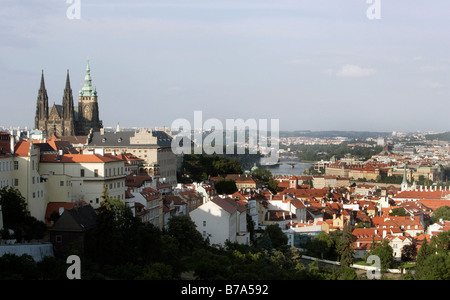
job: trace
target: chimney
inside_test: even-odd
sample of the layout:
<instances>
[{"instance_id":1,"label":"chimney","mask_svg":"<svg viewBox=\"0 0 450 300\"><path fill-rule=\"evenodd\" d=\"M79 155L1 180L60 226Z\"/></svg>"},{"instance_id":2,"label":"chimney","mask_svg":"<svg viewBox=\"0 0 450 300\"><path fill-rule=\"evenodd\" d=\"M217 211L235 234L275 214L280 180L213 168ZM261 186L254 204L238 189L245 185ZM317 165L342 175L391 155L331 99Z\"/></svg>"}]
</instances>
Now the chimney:
<instances>
[{"instance_id":1,"label":"chimney","mask_svg":"<svg viewBox=\"0 0 450 300\"><path fill-rule=\"evenodd\" d=\"M11 133L10 138L10 152L13 156L15 152L14 150L15 144L15 139L13 135Z\"/></svg>"}]
</instances>

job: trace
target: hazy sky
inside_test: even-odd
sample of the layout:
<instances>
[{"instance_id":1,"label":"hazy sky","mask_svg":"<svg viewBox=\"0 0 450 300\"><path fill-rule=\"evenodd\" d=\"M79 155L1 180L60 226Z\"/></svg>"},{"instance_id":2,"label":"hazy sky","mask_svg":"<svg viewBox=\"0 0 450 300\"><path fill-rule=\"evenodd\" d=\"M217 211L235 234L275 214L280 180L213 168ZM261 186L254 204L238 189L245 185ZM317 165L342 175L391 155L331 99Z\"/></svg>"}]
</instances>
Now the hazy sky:
<instances>
[{"instance_id":1,"label":"hazy sky","mask_svg":"<svg viewBox=\"0 0 450 300\"><path fill-rule=\"evenodd\" d=\"M369 19L367 13L371 0L71 0L0 0L0 97L2 104L0 126L33 126L41 72L43 68L50 104L61 104L68 68L76 106L84 77L86 64L89 56L93 83L97 87L101 118L105 126L169 126L177 117L193 121L194 111L203 111L203 118L236 119L279 119L281 130L358 130L383 131L450 130L450 0L379 0L381 19ZM68 12L79 13L80 19L69 19L66 12L78 4L80 9Z\"/></svg>"}]
</instances>

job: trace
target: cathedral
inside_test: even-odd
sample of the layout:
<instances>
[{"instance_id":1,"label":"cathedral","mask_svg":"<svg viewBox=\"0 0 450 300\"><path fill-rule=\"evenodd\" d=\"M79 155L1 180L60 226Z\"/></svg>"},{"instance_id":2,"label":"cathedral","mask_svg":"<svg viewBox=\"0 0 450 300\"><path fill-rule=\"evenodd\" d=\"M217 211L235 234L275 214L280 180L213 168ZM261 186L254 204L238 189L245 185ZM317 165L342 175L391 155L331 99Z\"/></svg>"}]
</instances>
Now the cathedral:
<instances>
[{"instance_id":1,"label":"cathedral","mask_svg":"<svg viewBox=\"0 0 450 300\"><path fill-rule=\"evenodd\" d=\"M46 91L43 71L42 71L40 87L38 92L35 122L35 129L43 131L46 136L50 136L55 135L56 137L69 136L85 136L89 134L90 130L98 131L103 127L102 122L99 118L99 113L96 89L92 85L92 81L90 73L90 67L88 62L83 86L79 93L78 107L74 106L72 90L70 84L69 71L67 71L67 78L63 96L62 105L58 105L54 104L50 111L49 109L47 91Z\"/></svg>"}]
</instances>

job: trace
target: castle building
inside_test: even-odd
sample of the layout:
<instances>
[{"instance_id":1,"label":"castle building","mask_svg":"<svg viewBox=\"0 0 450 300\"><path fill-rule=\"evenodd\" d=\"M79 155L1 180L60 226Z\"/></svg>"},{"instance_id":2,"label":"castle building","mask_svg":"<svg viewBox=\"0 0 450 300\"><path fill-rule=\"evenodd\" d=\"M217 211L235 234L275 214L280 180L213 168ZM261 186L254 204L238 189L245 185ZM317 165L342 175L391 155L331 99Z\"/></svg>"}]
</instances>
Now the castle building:
<instances>
[{"instance_id":1,"label":"castle building","mask_svg":"<svg viewBox=\"0 0 450 300\"><path fill-rule=\"evenodd\" d=\"M52 108L49 110L48 98L47 91L45 87L44 73L42 71L40 87L38 93L35 120L35 128L44 132L48 136L54 135L58 137L67 136L87 136L91 130L98 131L103 127L102 122L99 118L99 113L97 91L92 85L89 62L88 62L83 86L79 93L79 99L78 106L74 106L73 96L70 83L69 70L67 73L66 84L63 95L62 105L54 104Z\"/></svg>"}]
</instances>

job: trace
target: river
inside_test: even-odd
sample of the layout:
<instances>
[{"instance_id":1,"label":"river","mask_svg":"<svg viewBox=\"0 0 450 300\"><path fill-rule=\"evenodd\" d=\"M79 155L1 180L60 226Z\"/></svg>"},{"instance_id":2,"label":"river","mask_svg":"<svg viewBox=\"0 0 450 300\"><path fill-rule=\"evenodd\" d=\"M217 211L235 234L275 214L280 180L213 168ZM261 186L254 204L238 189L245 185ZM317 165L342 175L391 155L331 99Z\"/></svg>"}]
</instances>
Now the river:
<instances>
[{"instance_id":1,"label":"river","mask_svg":"<svg viewBox=\"0 0 450 300\"><path fill-rule=\"evenodd\" d=\"M281 159L278 165L272 166L262 166L261 168L269 170L274 175L304 175L304 171L312 166L312 164L310 163L301 162L300 160L296 159Z\"/></svg>"}]
</instances>

